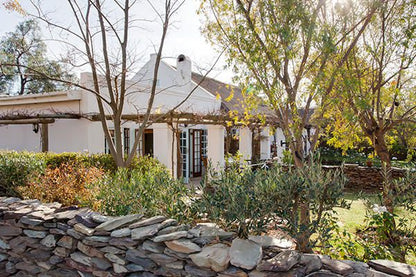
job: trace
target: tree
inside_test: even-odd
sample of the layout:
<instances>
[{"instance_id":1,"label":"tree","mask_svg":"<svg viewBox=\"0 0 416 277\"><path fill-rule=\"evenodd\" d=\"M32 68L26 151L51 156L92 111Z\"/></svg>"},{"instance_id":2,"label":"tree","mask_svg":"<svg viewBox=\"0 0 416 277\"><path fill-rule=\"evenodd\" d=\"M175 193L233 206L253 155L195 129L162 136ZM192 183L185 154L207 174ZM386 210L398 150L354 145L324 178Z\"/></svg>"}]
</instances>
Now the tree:
<instances>
[{"instance_id":1,"label":"tree","mask_svg":"<svg viewBox=\"0 0 416 277\"><path fill-rule=\"evenodd\" d=\"M21 14L25 14L25 13L19 2L20 1L14 0L6 0L8 1L3 1L2 5L4 6L6 10L13 11L15 11Z\"/></svg>"},{"instance_id":2,"label":"tree","mask_svg":"<svg viewBox=\"0 0 416 277\"><path fill-rule=\"evenodd\" d=\"M59 36L54 39L69 48L69 55L66 61L76 67L88 66L92 76L92 84L86 85L75 83L73 81L44 74L45 78L74 86L94 95L96 99L102 128L111 154L118 167L129 167L136 154L139 141L150 121L154 100L157 90L158 72L167 33L173 16L183 4L183 0L144 1L153 12L161 26L160 41L154 46L156 53L153 75L148 93L148 99L145 111L142 115L142 120L134 139L134 143L129 152L125 154L122 144L122 117L128 95L137 88L129 81L138 60L137 55L138 46L137 41L131 40L131 31L153 20L135 16L133 10L143 3L135 0L113 1L90 0L86 1L68 0L63 8L68 9L67 18L69 25L61 25L58 19L49 18L49 14L42 9L42 2L31 1L35 13L29 15L47 24L50 28L58 31ZM110 133L108 120L111 120L114 131L114 137Z\"/></svg>"},{"instance_id":3,"label":"tree","mask_svg":"<svg viewBox=\"0 0 416 277\"><path fill-rule=\"evenodd\" d=\"M383 2L351 53L347 61L338 75L336 88L333 92L332 99L337 96L339 101L335 102L335 109L332 113L340 114L337 124L341 126L348 126L349 134L335 134L335 143L340 142L340 146L350 143L354 133L361 132L368 138L376 153L386 168L387 175L383 191L383 201L389 212L393 213L394 207L394 190L390 175L391 159L388 147L387 137L398 133L407 124L416 120L416 96L415 92L416 84L415 62L416 56L416 6L414 1L398 0Z\"/></svg>"},{"instance_id":4,"label":"tree","mask_svg":"<svg viewBox=\"0 0 416 277\"><path fill-rule=\"evenodd\" d=\"M266 96L268 105L273 111L284 134L295 163L296 167L302 167L305 161L304 144L304 131L311 124L310 119L311 113L316 122L321 119L327 104L327 97L333 89L335 82L335 72L343 65L359 37L370 21L376 8L375 5L355 7L352 1L347 5L332 5L331 1L319 0L291 0L287 1L265 0L228 0L222 1L204 0L201 9L207 20L204 31L208 39L215 44L228 46L228 60L244 87L251 85ZM311 234L306 230L310 222L309 204L300 195L294 201L299 204L295 210L301 215L302 227L305 231L303 237L298 238L299 248L304 251L310 250L308 243ZM319 125L315 124L315 132L311 141L313 149L320 132ZM314 104L318 105L319 109L311 109Z\"/></svg>"},{"instance_id":5,"label":"tree","mask_svg":"<svg viewBox=\"0 0 416 277\"><path fill-rule=\"evenodd\" d=\"M63 88L58 82L47 79L44 75L49 75L58 78L66 77L69 80L72 76L64 71L61 65L55 61L49 60L46 56L46 46L41 38L40 29L36 21L32 20L27 20L18 24L14 32L7 33L0 43L0 51L1 55L0 66L0 89L4 90L9 89L9 93L21 95L31 93L38 93L55 91ZM14 87L18 87L17 91L13 91Z\"/></svg>"}]
</instances>

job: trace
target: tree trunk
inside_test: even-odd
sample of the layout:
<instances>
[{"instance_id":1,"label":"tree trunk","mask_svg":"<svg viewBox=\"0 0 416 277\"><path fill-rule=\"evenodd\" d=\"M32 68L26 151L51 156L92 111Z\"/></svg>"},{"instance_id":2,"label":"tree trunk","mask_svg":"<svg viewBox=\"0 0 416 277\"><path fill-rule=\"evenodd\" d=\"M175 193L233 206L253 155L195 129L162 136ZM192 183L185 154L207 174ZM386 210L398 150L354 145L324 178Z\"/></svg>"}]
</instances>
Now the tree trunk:
<instances>
[{"instance_id":1,"label":"tree trunk","mask_svg":"<svg viewBox=\"0 0 416 277\"><path fill-rule=\"evenodd\" d=\"M385 141L385 130L379 130L375 132L373 140L373 145L376 152L382 163L383 171L383 190L382 194L383 198L383 204L391 214L394 210L393 196L394 188L392 180L391 165L390 155Z\"/></svg>"}]
</instances>

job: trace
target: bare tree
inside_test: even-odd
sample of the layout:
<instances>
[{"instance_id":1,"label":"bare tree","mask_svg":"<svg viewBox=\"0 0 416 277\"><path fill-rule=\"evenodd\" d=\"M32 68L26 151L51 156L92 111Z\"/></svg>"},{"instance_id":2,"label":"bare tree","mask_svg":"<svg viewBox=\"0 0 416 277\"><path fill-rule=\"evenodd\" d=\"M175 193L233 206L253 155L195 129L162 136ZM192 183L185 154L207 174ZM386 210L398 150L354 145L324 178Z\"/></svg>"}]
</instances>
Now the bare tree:
<instances>
[{"instance_id":1,"label":"bare tree","mask_svg":"<svg viewBox=\"0 0 416 277\"><path fill-rule=\"evenodd\" d=\"M137 46L132 43L131 32L134 28L139 28L138 24L148 21L148 19L134 17L131 10L139 4L137 0L113 1L91 0L85 1L70 0L66 1L69 12L66 14L72 18L72 25L65 25L52 18L43 10L41 1L30 1L36 12L29 15L45 23L52 29L59 31L59 38L53 39L67 45L70 54L75 60L68 58L67 62L77 66L88 66L92 77L92 87L77 83L73 85L95 95L98 107L102 127L109 150L118 167L128 167L136 154L139 140L149 122L154 100L157 93L157 79L166 37L173 17L183 4L185 0L163 0L158 3L148 0L147 3L161 25L161 33L158 44L154 46L156 54L153 76L149 91L149 96L144 114L134 141L129 153L124 153L122 141L122 117L129 91L136 85L129 82L131 71L137 62L137 56L134 50ZM114 138L110 133L109 125L107 120L110 116L114 129ZM67 80L57 79L64 83L73 83Z\"/></svg>"}]
</instances>

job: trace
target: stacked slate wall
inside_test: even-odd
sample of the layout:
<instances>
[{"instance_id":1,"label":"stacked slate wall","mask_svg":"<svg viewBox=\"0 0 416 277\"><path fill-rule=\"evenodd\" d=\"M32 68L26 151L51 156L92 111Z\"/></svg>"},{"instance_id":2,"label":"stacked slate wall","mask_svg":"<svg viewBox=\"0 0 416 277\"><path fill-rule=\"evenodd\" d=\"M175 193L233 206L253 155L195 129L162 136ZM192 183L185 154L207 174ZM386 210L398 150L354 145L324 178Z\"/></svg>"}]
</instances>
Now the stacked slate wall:
<instances>
[{"instance_id":1,"label":"stacked slate wall","mask_svg":"<svg viewBox=\"0 0 416 277\"><path fill-rule=\"evenodd\" d=\"M110 218L88 210L74 207L63 207L58 203L43 204L36 200L22 200L15 198L0 198L0 276L148 276L220 276L224 277L321 276L335 277L340 276L388 276L392 274L400 276L415 276L416 269L410 266L386 261L373 261L369 264L349 261L332 260L328 257L310 254L303 254L294 250L294 245L291 240L254 236L247 240L236 238L234 233L224 231L210 224L201 224L194 227L179 224L174 220L159 216L144 219L141 215L132 215Z\"/></svg>"}]
</instances>

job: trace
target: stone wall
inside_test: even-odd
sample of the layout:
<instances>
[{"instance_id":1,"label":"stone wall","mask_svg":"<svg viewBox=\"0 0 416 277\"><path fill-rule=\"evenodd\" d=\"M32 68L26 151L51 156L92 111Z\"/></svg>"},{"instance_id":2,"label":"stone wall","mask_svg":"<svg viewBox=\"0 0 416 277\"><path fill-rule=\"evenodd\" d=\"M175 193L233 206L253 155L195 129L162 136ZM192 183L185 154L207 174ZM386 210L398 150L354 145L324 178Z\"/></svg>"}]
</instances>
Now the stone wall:
<instances>
[{"instance_id":1,"label":"stone wall","mask_svg":"<svg viewBox=\"0 0 416 277\"><path fill-rule=\"evenodd\" d=\"M380 191L382 187L383 177L382 179L381 169L377 167L367 167L350 164L346 164L344 167L344 172L348 180L346 187L347 189L363 191ZM392 168L392 172L393 178L403 177L405 173L405 169L396 168ZM329 170L338 169L340 166L324 166L324 168Z\"/></svg>"},{"instance_id":2,"label":"stone wall","mask_svg":"<svg viewBox=\"0 0 416 277\"><path fill-rule=\"evenodd\" d=\"M416 268L402 264L385 261L373 261L368 264L356 262L331 260L327 257L309 254L301 254L293 249L293 243L289 240L266 237L252 237L248 240L235 238L234 233L224 231L209 224L198 225L193 228L186 225L180 225L174 220L159 216L144 219L141 215L132 215L110 218L88 210L71 207L62 208L58 203L43 204L36 200L22 200L15 198L0 198L0 276L131 276L210 276L233 277L300 276L351 276L355 277L368 276L389 276L393 274L401 276L415 276Z\"/></svg>"}]
</instances>

